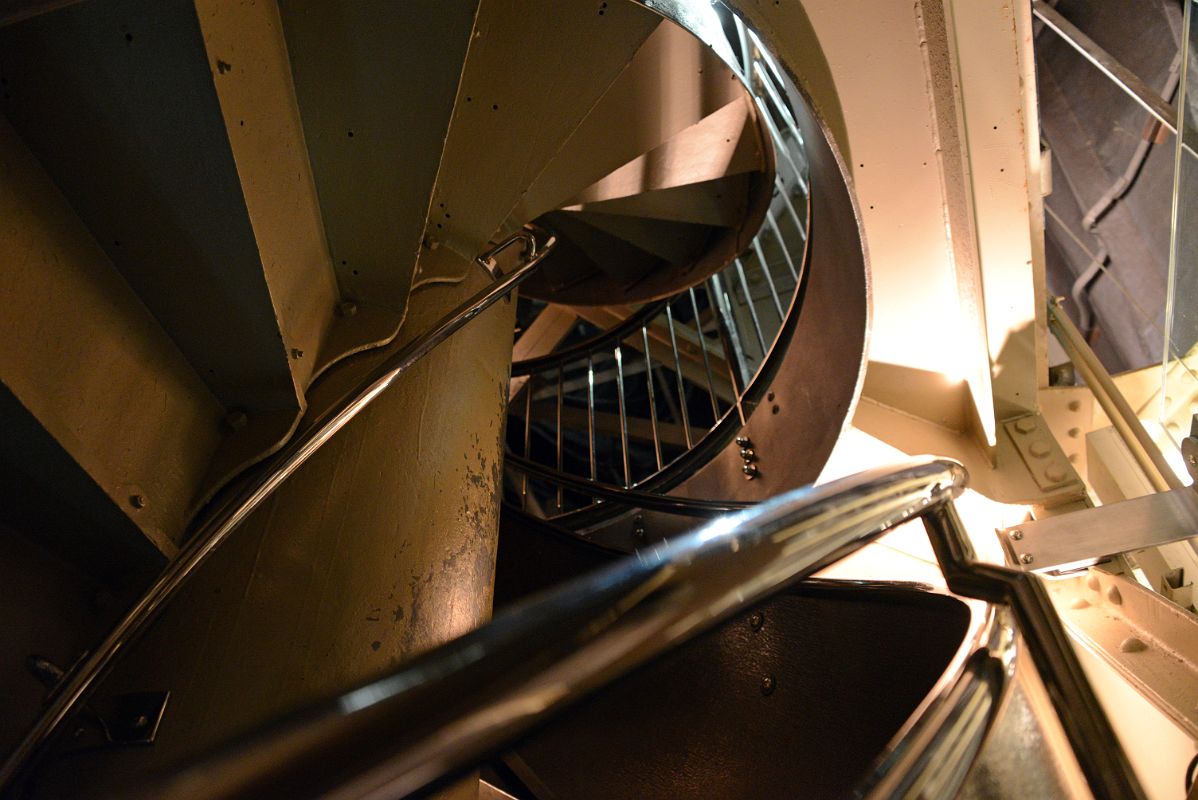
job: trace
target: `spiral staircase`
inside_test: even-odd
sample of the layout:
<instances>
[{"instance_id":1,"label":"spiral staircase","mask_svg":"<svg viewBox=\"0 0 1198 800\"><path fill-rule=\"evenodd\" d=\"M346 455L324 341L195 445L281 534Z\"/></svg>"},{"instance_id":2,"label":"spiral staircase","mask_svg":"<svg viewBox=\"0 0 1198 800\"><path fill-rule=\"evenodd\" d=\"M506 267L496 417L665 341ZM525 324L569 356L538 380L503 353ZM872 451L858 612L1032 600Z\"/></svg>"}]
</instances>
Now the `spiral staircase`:
<instances>
[{"instance_id":1,"label":"spiral staircase","mask_svg":"<svg viewBox=\"0 0 1198 800\"><path fill-rule=\"evenodd\" d=\"M3 610L13 629L4 663L3 792L27 797L328 795L556 798L901 794L894 782L925 780L929 752L965 760L946 786L959 788L997 710L1010 621L993 603L1007 574L969 583L970 556L953 550L952 499L963 483L959 466L934 461L843 489L860 509L815 496L815 511L877 521L837 531L856 546L905 520L926 514L952 587L812 579L847 544L756 563L752 553L782 546L766 532L777 514L806 531L808 496L724 517L815 481L858 393L867 322L866 271L857 215L837 156L813 112L759 39L723 3L489 0L410 4L286 0L235 6L220 0L18 2L0 18L3 235L6 355L3 368L4 578L19 589ZM633 643L658 621L623 622L646 604L697 603L709 589L684 581L692 568L730 589L641 642L607 679L573 678L569 664L598 636ZM430 741L445 749L406 777L379 773L375 751L424 753ZM567 676L536 693L504 697L527 667ZM939 715L967 712L986 719L946 746ZM738 524L751 546L726 570L714 558ZM1035 651L1062 657L1049 635ZM378 708L408 699L394 720Z\"/></svg>"}]
</instances>

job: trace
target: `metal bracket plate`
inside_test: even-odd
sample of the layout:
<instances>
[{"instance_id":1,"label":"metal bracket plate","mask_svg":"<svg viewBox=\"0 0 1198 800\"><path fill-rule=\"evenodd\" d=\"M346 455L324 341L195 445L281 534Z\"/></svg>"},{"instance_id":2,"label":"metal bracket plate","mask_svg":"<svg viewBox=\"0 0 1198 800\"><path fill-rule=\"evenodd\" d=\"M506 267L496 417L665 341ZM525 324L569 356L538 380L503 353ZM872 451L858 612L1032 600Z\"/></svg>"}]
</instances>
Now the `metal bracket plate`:
<instances>
[{"instance_id":1,"label":"metal bracket plate","mask_svg":"<svg viewBox=\"0 0 1198 800\"><path fill-rule=\"evenodd\" d=\"M1161 545L1195 536L1198 532L1198 494L1192 488L1183 488L1099 507L1082 510L1025 523L1002 531L1001 538L1012 562L1027 571L1057 570L1087 566L1107 556Z\"/></svg>"}]
</instances>

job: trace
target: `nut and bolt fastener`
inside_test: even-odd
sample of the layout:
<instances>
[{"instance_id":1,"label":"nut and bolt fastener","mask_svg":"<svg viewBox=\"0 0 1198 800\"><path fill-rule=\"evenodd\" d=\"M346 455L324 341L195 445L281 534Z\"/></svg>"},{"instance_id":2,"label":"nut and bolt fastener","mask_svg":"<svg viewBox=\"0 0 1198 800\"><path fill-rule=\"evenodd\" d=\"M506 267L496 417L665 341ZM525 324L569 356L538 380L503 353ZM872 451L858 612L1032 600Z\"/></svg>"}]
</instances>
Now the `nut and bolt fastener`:
<instances>
[{"instance_id":1,"label":"nut and bolt fastener","mask_svg":"<svg viewBox=\"0 0 1198 800\"><path fill-rule=\"evenodd\" d=\"M1033 555L1025 553L1019 556L1020 563L1025 565L1033 563L1034 559Z\"/></svg>"},{"instance_id":2,"label":"nut and bolt fastener","mask_svg":"<svg viewBox=\"0 0 1198 800\"><path fill-rule=\"evenodd\" d=\"M758 468L752 464L746 464L741 468L745 476L746 480L751 480L759 476Z\"/></svg>"},{"instance_id":3,"label":"nut and bolt fastener","mask_svg":"<svg viewBox=\"0 0 1198 800\"><path fill-rule=\"evenodd\" d=\"M746 461L751 461L756 459L755 450L752 448L742 447L740 451L740 457Z\"/></svg>"},{"instance_id":4,"label":"nut and bolt fastener","mask_svg":"<svg viewBox=\"0 0 1198 800\"><path fill-rule=\"evenodd\" d=\"M1017 541L1022 540L1024 535L1021 530L1015 530L1010 532L1010 538Z\"/></svg>"},{"instance_id":5,"label":"nut and bolt fastener","mask_svg":"<svg viewBox=\"0 0 1198 800\"><path fill-rule=\"evenodd\" d=\"M741 435L743 436L737 436L735 440L737 444L742 447L751 447L751 441L749 437Z\"/></svg>"},{"instance_id":6,"label":"nut and bolt fastener","mask_svg":"<svg viewBox=\"0 0 1198 800\"><path fill-rule=\"evenodd\" d=\"M750 616L749 621L750 626L753 631L757 631L761 630L764 624L764 614L761 612L755 612Z\"/></svg>"},{"instance_id":7,"label":"nut and bolt fastener","mask_svg":"<svg viewBox=\"0 0 1198 800\"><path fill-rule=\"evenodd\" d=\"M776 683L774 677L767 675L762 678L760 686L761 693L765 696L768 696L773 693L776 687Z\"/></svg>"}]
</instances>

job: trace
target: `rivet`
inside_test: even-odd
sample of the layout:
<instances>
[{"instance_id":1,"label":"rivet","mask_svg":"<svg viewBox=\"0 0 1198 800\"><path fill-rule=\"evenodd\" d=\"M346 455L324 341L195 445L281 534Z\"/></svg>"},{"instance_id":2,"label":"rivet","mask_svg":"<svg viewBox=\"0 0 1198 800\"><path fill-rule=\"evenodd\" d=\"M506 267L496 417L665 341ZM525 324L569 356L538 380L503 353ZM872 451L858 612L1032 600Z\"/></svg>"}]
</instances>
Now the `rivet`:
<instances>
[{"instance_id":1,"label":"rivet","mask_svg":"<svg viewBox=\"0 0 1198 800\"><path fill-rule=\"evenodd\" d=\"M358 308L355 302L346 300L337 304L336 311L339 317L353 317L357 312Z\"/></svg>"},{"instance_id":2,"label":"rivet","mask_svg":"<svg viewBox=\"0 0 1198 800\"><path fill-rule=\"evenodd\" d=\"M1099 591L1101 587L1100 580L1096 574L1091 573L1087 579L1087 587L1093 591Z\"/></svg>"},{"instance_id":3,"label":"rivet","mask_svg":"<svg viewBox=\"0 0 1198 800\"><path fill-rule=\"evenodd\" d=\"M764 621L764 614L760 612L754 612L749 619L750 628L754 631L759 631L763 627Z\"/></svg>"},{"instance_id":4,"label":"rivet","mask_svg":"<svg viewBox=\"0 0 1198 800\"><path fill-rule=\"evenodd\" d=\"M1024 535L1021 530L1015 530L1010 532L1010 539L1017 541L1022 540Z\"/></svg>"},{"instance_id":5,"label":"rivet","mask_svg":"<svg viewBox=\"0 0 1198 800\"><path fill-rule=\"evenodd\" d=\"M1033 563L1034 559L1034 556L1028 553L1024 553L1019 556L1020 563L1025 565Z\"/></svg>"},{"instance_id":6,"label":"rivet","mask_svg":"<svg viewBox=\"0 0 1198 800\"><path fill-rule=\"evenodd\" d=\"M1119 648L1121 652L1127 653L1140 652L1146 650L1148 646L1144 641L1134 636L1129 636L1121 642Z\"/></svg>"},{"instance_id":7,"label":"rivet","mask_svg":"<svg viewBox=\"0 0 1198 800\"><path fill-rule=\"evenodd\" d=\"M148 716L140 715L133 721L133 728L136 730L141 730L148 726L149 722Z\"/></svg>"},{"instance_id":8,"label":"rivet","mask_svg":"<svg viewBox=\"0 0 1198 800\"><path fill-rule=\"evenodd\" d=\"M1070 608L1075 609L1083 609L1089 607L1090 605L1089 601L1084 598L1079 598L1074 599L1070 604Z\"/></svg>"},{"instance_id":9,"label":"rivet","mask_svg":"<svg viewBox=\"0 0 1198 800\"><path fill-rule=\"evenodd\" d=\"M1051 464L1045 468L1044 473L1046 478L1051 481L1056 482L1064 481L1068 474L1063 466L1059 464Z\"/></svg>"},{"instance_id":10,"label":"rivet","mask_svg":"<svg viewBox=\"0 0 1198 800\"><path fill-rule=\"evenodd\" d=\"M1068 411L1076 412L1080 410L1080 402L1076 400L1071 400L1067 405Z\"/></svg>"},{"instance_id":11,"label":"rivet","mask_svg":"<svg viewBox=\"0 0 1198 800\"><path fill-rule=\"evenodd\" d=\"M1110 586L1107 591L1107 597L1108 601L1115 605L1122 605L1122 596L1117 586Z\"/></svg>"},{"instance_id":12,"label":"rivet","mask_svg":"<svg viewBox=\"0 0 1198 800\"><path fill-rule=\"evenodd\" d=\"M136 509L144 509L147 504L147 499L143 494L135 493L130 496L129 499L130 505Z\"/></svg>"},{"instance_id":13,"label":"rivet","mask_svg":"<svg viewBox=\"0 0 1198 800\"><path fill-rule=\"evenodd\" d=\"M760 686L761 692L764 696L768 696L773 693L776 687L775 679L771 676L767 675L762 678Z\"/></svg>"},{"instance_id":14,"label":"rivet","mask_svg":"<svg viewBox=\"0 0 1198 800\"><path fill-rule=\"evenodd\" d=\"M767 400L771 402L775 399L775 392L770 390L767 394Z\"/></svg>"},{"instance_id":15,"label":"rivet","mask_svg":"<svg viewBox=\"0 0 1198 800\"><path fill-rule=\"evenodd\" d=\"M1024 417L1014 422L1014 427L1016 431L1022 434L1028 434L1034 432L1037 427L1036 420L1032 417Z\"/></svg>"},{"instance_id":16,"label":"rivet","mask_svg":"<svg viewBox=\"0 0 1198 800\"><path fill-rule=\"evenodd\" d=\"M1186 457L1188 462L1191 466L1198 466L1198 458L1194 457L1196 456L1192 454Z\"/></svg>"}]
</instances>

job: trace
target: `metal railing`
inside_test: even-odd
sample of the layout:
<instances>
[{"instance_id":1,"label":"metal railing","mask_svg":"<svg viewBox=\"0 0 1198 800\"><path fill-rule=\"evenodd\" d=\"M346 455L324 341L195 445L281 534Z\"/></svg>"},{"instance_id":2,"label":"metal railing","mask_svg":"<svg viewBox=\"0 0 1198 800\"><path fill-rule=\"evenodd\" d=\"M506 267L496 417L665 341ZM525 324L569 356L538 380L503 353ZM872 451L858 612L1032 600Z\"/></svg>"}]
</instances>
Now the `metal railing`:
<instances>
[{"instance_id":1,"label":"metal railing","mask_svg":"<svg viewBox=\"0 0 1198 800\"><path fill-rule=\"evenodd\" d=\"M966 470L955 462L923 458L886 470L874 470L818 487L797 490L658 545L511 608L485 626L417 658L390 675L311 706L183 770L153 794L157 797L402 797L434 788L472 768L592 693L853 552L897 525L922 517L949 588L956 594L1009 606L1093 794L1100 798L1140 798L1143 792L1086 678L1038 575L978 562L951 500L965 487ZM979 642L953 681L942 684L919 718L888 748L858 793L872 797L955 797L1002 701L1013 641L991 631Z\"/></svg>"},{"instance_id":2,"label":"metal railing","mask_svg":"<svg viewBox=\"0 0 1198 800\"><path fill-rule=\"evenodd\" d=\"M747 88L774 149L777 168L771 205L748 250L706 281L662 301L645 305L610 329L551 354L513 363L511 376L522 385L509 409L509 425L522 443L508 449L508 466L534 463L583 480L600 481L603 466L611 468L610 482L658 493L672 489L729 443L760 401L786 351L801 304L806 273L810 195L802 135L785 97L788 90L760 41L737 21L742 62L730 64ZM579 483L564 491L561 482L530 498L530 491L553 483L522 468L509 485L522 507L566 525L581 525L613 509L597 503L600 494L577 491ZM645 391L632 395L630 381L642 385ZM596 399L606 386L611 397ZM638 475L638 464L652 465Z\"/></svg>"},{"instance_id":3,"label":"metal railing","mask_svg":"<svg viewBox=\"0 0 1198 800\"><path fill-rule=\"evenodd\" d=\"M242 523L319 449L400 377L405 371L498 300L507 296L532 274L557 241L551 233L537 229L520 231L475 260L496 280L444 316L427 331L391 354L357 385L272 456L242 474L200 513L191 526L186 545L98 646L77 663L56 688L38 721L0 768L0 795L4 795L24 776L66 720L77 712L123 652L147 629L162 608L176 595L189 578ZM505 274L501 272L496 259L499 253L521 243L524 247L523 264Z\"/></svg>"}]
</instances>

